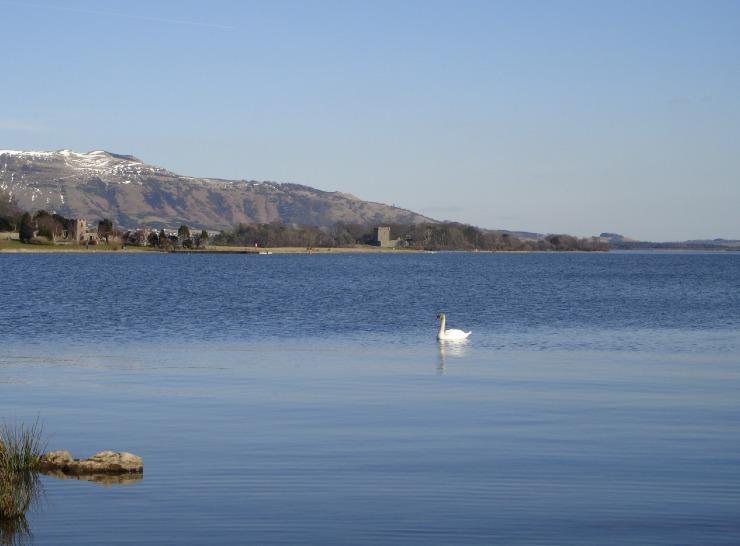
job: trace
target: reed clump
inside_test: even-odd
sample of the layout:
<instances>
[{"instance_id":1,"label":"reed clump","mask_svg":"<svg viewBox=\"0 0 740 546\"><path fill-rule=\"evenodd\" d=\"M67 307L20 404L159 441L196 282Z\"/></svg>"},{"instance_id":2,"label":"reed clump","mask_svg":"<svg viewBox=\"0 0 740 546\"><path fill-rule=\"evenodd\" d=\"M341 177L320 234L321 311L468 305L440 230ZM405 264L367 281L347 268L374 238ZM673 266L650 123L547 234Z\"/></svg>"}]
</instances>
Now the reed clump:
<instances>
[{"instance_id":1,"label":"reed clump","mask_svg":"<svg viewBox=\"0 0 740 546\"><path fill-rule=\"evenodd\" d=\"M0 518L0 546L24 546L33 544L33 536L29 524L24 514L20 516L12 519L4 519Z\"/></svg>"},{"instance_id":2,"label":"reed clump","mask_svg":"<svg viewBox=\"0 0 740 546\"><path fill-rule=\"evenodd\" d=\"M23 517L26 511L39 494L40 486L37 472L40 459L46 446L41 425L36 421L33 425L27 426L20 424L6 424L0 425L0 520L8 520Z\"/></svg>"}]
</instances>

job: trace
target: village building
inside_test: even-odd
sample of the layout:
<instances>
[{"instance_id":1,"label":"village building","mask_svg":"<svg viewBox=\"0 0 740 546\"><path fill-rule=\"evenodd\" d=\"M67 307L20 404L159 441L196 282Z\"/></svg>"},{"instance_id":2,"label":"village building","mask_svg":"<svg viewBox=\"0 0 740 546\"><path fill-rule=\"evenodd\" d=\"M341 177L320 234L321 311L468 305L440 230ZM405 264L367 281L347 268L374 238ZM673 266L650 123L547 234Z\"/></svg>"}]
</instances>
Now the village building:
<instances>
[{"instance_id":1,"label":"village building","mask_svg":"<svg viewBox=\"0 0 740 546\"><path fill-rule=\"evenodd\" d=\"M395 247L399 245L400 239L390 239L390 227L386 226L379 226L374 229L374 239L372 243L377 246L384 248L390 248Z\"/></svg>"},{"instance_id":2,"label":"village building","mask_svg":"<svg viewBox=\"0 0 740 546\"><path fill-rule=\"evenodd\" d=\"M128 244L136 246L149 246L150 243L149 240L152 233L157 233L156 231L146 227L144 228L139 228L133 231L129 231L124 234L123 239L124 244Z\"/></svg>"},{"instance_id":3,"label":"village building","mask_svg":"<svg viewBox=\"0 0 740 546\"><path fill-rule=\"evenodd\" d=\"M73 242L77 244L98 244L99 240L99 236L97 230L89 227L86 219L82 218L74 218L69 220L68 228L66 234L66 238L69 242Z\"/></svg>"},{"instance_id":4,"label":"village building","mask_svg":"<svg viewBox=\"0 0 740 546\"><path fill-rule=\"evenodd\" d=\"M87 223L85 219L78 218L74 218L69 220L68 230L67 235L67 240L77 243L84 243L87 230Z\"/></svg>"}]
</instances>

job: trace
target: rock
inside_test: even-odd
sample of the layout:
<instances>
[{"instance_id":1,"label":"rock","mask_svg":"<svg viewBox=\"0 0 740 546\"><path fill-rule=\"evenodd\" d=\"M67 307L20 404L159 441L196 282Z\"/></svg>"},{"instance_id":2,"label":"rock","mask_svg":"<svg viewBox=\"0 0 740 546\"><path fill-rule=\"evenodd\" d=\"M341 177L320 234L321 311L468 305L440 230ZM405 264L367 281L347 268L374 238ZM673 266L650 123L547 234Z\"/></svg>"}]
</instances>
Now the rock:
<instances>
[{"instance_id":1,"label":"rock","mask_svg":"<svg viewBox=\"0 0 740 546\"><path fill-rule=\"evenodd\" d=\"M40 459L40 463L43 465L59 466L63 466L69 464L73 462L72 456L70 452L65 450L59 450L46 453Z\"/></svg>"},{"instance_id":2,"label":"rock","mask_svg":"<svg viewBox=\"0 0 740 546\"><path fill-rule=\"evenodd\" d=\"M79 461L79 465L87 471L99 473L104 472L124 473L129 472L141 472L143 469L143 458L127 452L102 451L85 460Z\"/></svg>"},{"instance_id":3,"label":"rock","mask_svg":"<svg viewBox=\"0 0 740 546\"><path fill-rule=\"evenodd\" d=\"M87 459L73 459L69 451L54 451L46 454L41 457L39 466L42 471L60 471L65 474L79 475L86 474L108 474L143 473L143 458L127 452L103 451L98 453Z\"/></svg>"}]
</instances>

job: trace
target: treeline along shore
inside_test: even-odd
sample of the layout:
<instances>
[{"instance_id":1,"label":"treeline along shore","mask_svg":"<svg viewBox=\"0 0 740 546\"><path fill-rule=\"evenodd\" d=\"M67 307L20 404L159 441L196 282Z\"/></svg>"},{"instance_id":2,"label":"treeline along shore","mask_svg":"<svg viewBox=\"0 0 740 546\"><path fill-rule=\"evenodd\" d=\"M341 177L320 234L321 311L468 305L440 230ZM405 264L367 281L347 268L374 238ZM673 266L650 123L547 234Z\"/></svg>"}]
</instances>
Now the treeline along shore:
<instances>
[{"instance_id":1,"label":"treeline along shore","mask_svg":"<svg viewBox=\"0 0 740 546\"><path fill-rule=\"evenodd\" d=\"M438 251L442 250L483 251L607 251L609 246L597 238L583 239L567 235L549 235L541 239L520 239L513 235L505 232L485 230L465 224L447 222L443 223L390 224L390 237L394 248ZM212 244L232 246L291 247L349 247L357 245L378 245L376 230L367 226L351 224L337 224L328 228L312 226L300 226L273 223L269 224L239 224L232 229L223 231L212 239Z\"/></svg>"},{"instance_id":2,"label":"treeline along shore","mask_svg":"<svg viewBox=\"0 0 740 546\"><path fill-rule=\"evenodd\" d=\"M277 223L239 224L230 229L214 233L204 229L191 230L185 223L174 229L158 228L119 229L110 219L102 218L93 223L42 210L33 213L20 210L8 195L0 191L0 232L5 234L5 249L13 241L16 245L75 246L113 250L131 247L160 251L242 248L325 248L349 249L358 247L373 248L444 251L606 251L610 246L598 238L579 238L568 235L550 235L540 238L520 238L508 232L482 229L474 226L452 222L405 224L389 224L380 232L376 226L339 223L329 227Z\"/></svg>"}]
</instances>

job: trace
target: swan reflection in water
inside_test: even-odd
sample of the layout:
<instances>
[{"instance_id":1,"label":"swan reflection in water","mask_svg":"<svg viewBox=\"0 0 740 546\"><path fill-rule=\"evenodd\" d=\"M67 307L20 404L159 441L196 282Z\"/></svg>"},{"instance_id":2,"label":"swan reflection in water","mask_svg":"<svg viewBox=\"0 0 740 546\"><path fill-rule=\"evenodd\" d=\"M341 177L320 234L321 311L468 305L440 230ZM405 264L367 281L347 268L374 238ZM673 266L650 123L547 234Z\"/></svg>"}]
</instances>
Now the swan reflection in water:
<instances>
[{"instance_id":1,"label":"swan reflection in water","mask_svg":"<svg viewBox=\"0 0 740 546\"><path fill-rule=\"evenodd\" d=\"M437 370L439 374L444 374L446 363L447 358L460 358L465 356L468 350L469 341L465 338L460 340L438 340L439 356Z\"/></svg>"}]
</instances>

